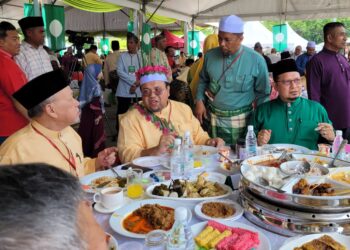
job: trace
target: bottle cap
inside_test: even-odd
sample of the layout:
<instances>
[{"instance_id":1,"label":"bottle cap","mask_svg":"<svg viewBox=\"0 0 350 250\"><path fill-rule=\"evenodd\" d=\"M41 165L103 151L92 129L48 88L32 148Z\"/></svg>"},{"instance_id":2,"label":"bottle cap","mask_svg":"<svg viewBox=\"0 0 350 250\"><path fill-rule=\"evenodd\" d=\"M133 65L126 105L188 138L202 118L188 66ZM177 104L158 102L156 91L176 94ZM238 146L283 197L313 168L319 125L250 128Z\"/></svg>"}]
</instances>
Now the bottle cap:
<instances>
[{"instance_id":1,"label":"bottle cap","mask_svg":"<svg viewBox=\"0 0 350 250\"><path fill-rule=\"evenodd\" d=\"M253 131L254 128L253 125L249 125L248 127L248 131Z\"/></svg>"},{"instance_id":2,"label":"bottle cap","mask_svg":"<svg viewBox=\"0 0 350 250\"><path fill-rule=\"evenodd\" d=\"M186 208L182 207L177 207L175 210L175 220L186 221L187 219L187 213L188 213Z\"/></svg>"},{"instance_id":3,"label":"bottle cap","mask_svg":"<svg viewBox=\"0 0 350 250\"><path fill-rule=\"evenodd\" d=\"M174 145L181 145L182 141L181 143L181 138L175 138L174 143Z\"/></svg>"},{"instance_id":4,"label":"bottle cap","mask_svg":"<svg viewBox=\"0 0 350 250\"><path fill-rule=\"evenodd\" d=\"M184 136L185 137L189 137L190 135L190 131L186 130L188 131L185 131Z\"/></svg>"},{"instance_id":5,"label":"bottle cap","mask_svg":"<svg viewBox=\"0 0 350 250\"><path fill-rule=\"evenodd\" d=\"M342 130L336 130L336 136L339 136L337 135L342 136L343 134Z\"/></svg>"}]
</instances>

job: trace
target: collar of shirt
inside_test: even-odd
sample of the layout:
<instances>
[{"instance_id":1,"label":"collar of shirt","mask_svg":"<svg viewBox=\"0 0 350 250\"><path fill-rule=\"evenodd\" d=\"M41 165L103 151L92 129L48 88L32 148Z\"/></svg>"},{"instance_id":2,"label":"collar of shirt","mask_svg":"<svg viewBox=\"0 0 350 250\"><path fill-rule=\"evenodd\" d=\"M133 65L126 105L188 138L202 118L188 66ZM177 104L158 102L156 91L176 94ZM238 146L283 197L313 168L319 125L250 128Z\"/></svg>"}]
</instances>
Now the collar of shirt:
<instances>
[{"instance_id":1,"label":"collar of shirt","mask_svg":"<svg viewBox=\"0 0 350 250\"><path fill-rule=\"evenodd\" d=\"M278 97L279 103L279 104L285 106L290 110L292 110L292 111L296 109L300 103L301 103L302 99L303 98L299 97L293 102L289 103L284 102L279 98Z\"/></svg>"},{"instance_id":2,"label":"collar of shirt","mask_svg":"<svg viewBox=\"0 0 350 250\"><path fill-rule=\"evenodd\" d=\"M62 137L62 131L57 131L51 130L45 127L36 121L34 120L32 120L31 124L38 130L43 134L49 138L52 139L58 139Z\"/></svg>"},{"instance_id":3,"label":"collar of shirt","mask_svg":"<svg viewBox=\"0 0 350 250\"><path fill-rule=\"evenodd\" d=\"M324 47L323 47L322 51L328 54L334 55L338 54L338 52L332 51Z\"/></svg>"},{"instance_id":4,"label":"collar of shirt","mask_svg":"<svg viewBox=\"0 0 350 250\"><path fill-rule=\"evenodd\" d=\"M11 54L4 50L0 48L0 55L3 56L8 57L12 59L13 59L13 56Z\"/></svg>"},{"instance_id":5,"label":"collar of shirt","mask_svg":"<svg viewBox=\"0 0 350 250\"><path fill-rule=\"evenodd\" d=\"M240 47L234 54L230 54L226 56L225 57L229 59L233 59L237 57L236 56L240 53L242 53L240 52L244 49L243 48L241 45Z\"/></svg>"},{"instance_id":6,"label":"collar of shirt","mask_svg":"<svg viewBox=\"0 0 350 250\"><path fill-rule=\"evenodd\" d=\"M43 45L41 45L37 48L32 45L29 43L23 40L22 42L22 46L28 48L35 49L39 49L43 48Z\"/></svg>"}]
</instances>

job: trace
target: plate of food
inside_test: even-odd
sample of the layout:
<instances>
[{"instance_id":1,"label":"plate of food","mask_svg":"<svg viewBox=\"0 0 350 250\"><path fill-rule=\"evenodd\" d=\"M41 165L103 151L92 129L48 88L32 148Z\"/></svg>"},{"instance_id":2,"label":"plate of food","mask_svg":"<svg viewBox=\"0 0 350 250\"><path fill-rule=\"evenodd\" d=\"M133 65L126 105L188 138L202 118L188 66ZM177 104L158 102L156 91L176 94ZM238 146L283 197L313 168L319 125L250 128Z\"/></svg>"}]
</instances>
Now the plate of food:
<instances>
[{"instance_id":1,"label":"plate of food","mask_svg":"<svg viewBox=\"0 0 350 250\"><path fill-rule=\"evenodd\" d=\"M231 220L231 221L239 219L243 214L244 210L243 209L238 203L231 200L225 199L219 199L221 200L208 201L204 201L196 205L194 209L195 214L201 219L206 220L215 220L219 221L224 220Z\"/></svg>"},{"instance_id":2,"label":"plate of food","mask_svg":"<svg viewBox=\"0 0 350 250\"><path fill-rule=\"evenodd\" d=\"M299 153L308 154L312 151L311 150L305 147L293 144L267 144L263 146L260 148L264 151L267 151L271 153L277 153L285 151L287 151L287 153Z\"/></svg>"},{"instance_id":3,"label":"plate of food","mask_svg":"<svg viewBox=\"0 0 350 250\"><path fill-rule=\"evenodd\" d=\"M111 216L109 222L110 225L113 230L121 235L133 238L145 238L146 234L154 230L162 230L167 231L171 229L173 225L174 221L174 212L175 208L179 206L179 202L168 200L150 199L148 200L138 200L131 203L115 211ZM187 209L188 213L188 221L192 220L192 214L190 209Z\"/></svg>"},{"instance_id":4,"label":"plate of food","mask_svg":"<svg viewBox=\"0 0 350 250\"><path fill-rule=\"evenodd\" d=\"M287 241L279 250L293 250L314 249L324 249L343 250L347 250L350 245L350 237L341 234L335 233L323 233L319 234L314 234L302 236L295 239L291 241Z\"/></svg>"},{"instance_id":5,"label":"plate of food","mask_svg":"<svg viewBox=\"0 0 350 250\"><path fill-rule=\"evenodd\" d=\"M80 183L81 183L84 190L85 191L89 193L94 193L101 189L101 188L110 187L120 187L124 188L126 184L126 171L124 170L116 170L116 171L120 177L117 177L115 173L114 174L112 170L104 170L106 171L101 171L90 174L80 178Z\"/></svg>"},{"instance_id":6,"label":"plate of food","mask_svg":"<svg viewBox=\"0 0 350 250\"><path fill-rule=\"evenodd\" d=\"M108 250L118 250L118 243L116 239L110 234L106 232L106 240L108 248Z\"/></svg>"},{"instance_id":7,"label":"plate of food","mask_svg":"<svg viewBox=\"0 0 350 250\"><path fill-rule=\"evenodd\" d=\"M206 179L206 175L202 173L198 176L196 180L182 180L178 179L154 184L150 186L145 190L148 196L153 198L173 200L180 201L186 201L193 202L200 201L209 200L227 197L232 193L232 189L228 186L217 182L213 182Z\"/></svg>"},{"instance_id":8,"label":"plate of food","mask_svg":"<svg viewBox=\"0 0 350 250\"><path fill-rule=\"evenodd\" d=\"M206 157L211 156L218 153L218 148L212 146L200 145L194 145L193 147L193 151L195 158L196 156L201 157Z\"/></svg>"},{"instance_id":9,"label":"plate of food","mask_svg":"<svg viewBox=\"0 0 350 250\"><path fill-rule=\"evenodd\" d=\"M331 172L328 178L333 183L340 184L346 186L350 188L350 167L342 167L344 168L338 167L340 168L331 169Z\"/></svg>"},{"instance_id":10,"label":"plate of food","mask_svg":"<svg viewBox=\"0 0 350 250\"><path fill-rule=\"evenodd\" d=\"M219 222L211 220L207 222L201 222L196 224L191 227L192 231L195 241L196 245L196 249L212 249L219 250L230 249L249 250L253 249L258 250L271 250L271 246L269 241L267 237L260 231L253 227L240 223L233 221L223 221Z\"/></svg>"},{"instance_id":11,"label":"plate of food","mask_svg":"<svg viewBox=\"0 0 350 250\"><path fill-rule=\"evenodd\" d=\"M153 170L155 171L150 171L143 174L143 177L146 178L150 178L154 181L152 182L163 182L171 180L171 174L170 170ZM224 175L220 173L215 172L211 172L205 171L205 172L200 173L205 175L207 180L224 184L225 182L227 177ZM197 177L193 177L195 176L191 177L191 180L195 180Z\"/></svg>"},{"instance_id":12,"label":"plate of food","mask_svg":"<svg viewBox=\"0 0 350 250\"><path fill-rule=\"evenodd\" d=\"M150 168L159 166L163 166L167 168L169 168L169 158L165 156L143 156L145 157L140 157L133 160L132 163L135 165L143 167L148 167Z\"/></svg>"}]
</instances>

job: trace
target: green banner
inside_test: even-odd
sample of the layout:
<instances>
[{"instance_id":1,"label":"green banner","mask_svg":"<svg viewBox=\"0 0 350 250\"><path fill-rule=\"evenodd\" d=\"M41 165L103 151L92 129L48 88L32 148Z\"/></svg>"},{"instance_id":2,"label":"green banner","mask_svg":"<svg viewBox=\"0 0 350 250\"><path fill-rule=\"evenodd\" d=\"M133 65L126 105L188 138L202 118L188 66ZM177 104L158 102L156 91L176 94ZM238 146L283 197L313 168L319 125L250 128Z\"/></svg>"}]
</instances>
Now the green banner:
<instances>
[{"instance_id":1,"label":"green banner","mask_svg":"<svg viewBox=\"0 0 350 250\"><path fill-rule=\"evenodd\" d=\"M143 23L142 30L141 49L143 61L143 65L149 65L150 63L150 53L152 48L151 39L151 27L149 24L145 23Z\"/></svg>"},{"instance_id":2,"label":"green banner","mask_svg":"<svg viewBox=\"0 0 350 250\"><path fill-rule=\"evenodd\" d=\"M34 8L33 4L28 3L24 3L24 9L23 7L24 13L24 17L33 16L34 16Z\"/></svg>"},{"instance_id":3,"label":"green banner","mask_svg":"<svg viewBox=\"0 0 350 250\"><path fill-rule=\"evenodd\" d=\"M188 55L197 56L197 55L200 51L199 31L189 31L188 34Z\"/></svg>"},{"instance_id":4,"label":"green banner","mask_svg":"<svg viewBox=\"0 0 350 250\"><path fill-rule=\"evenodd\" d=\"M107 38L102 38L99 44L100 50L101 48L102 53L108 55L110 49L109 44L109 39Z\"/></svg>"},{"instance_id":5,"label":"green banner","mask_svg":"<svg viewBox=\"0 0 350 250\"><path fill-rule=\"evenodd\" d=\"M127 30L128 32L132 32L133 34L134 30L134 22L133 21L129 21L127 25Z\"/></svg>"},{"instance_id":6,"label":"green banner","mask_svg":"<svg viewBox=\"0 0 350 250\"><path fill-rule=\"evenodd\" d=\"M64 7L55 5L44 4L43 8L42 9L42 15L44 22L46 34L48 42L48 47L50 47L53 51L58 50L64 49L65 47L65 24Z\"/></svg>"},{"instance_id":7,"label":"green banner","mask_svg":"<svg viewBox=\"0 0 350 250\"><path fill-rule=\"evenodd\" d=\"M273 47L279 52L283 51L288 48L287 47L288 36L287 35L287 25L285 24L281 24L283 25L275 25L272 27L273 35Z\"/></svg>"}]
</instances>

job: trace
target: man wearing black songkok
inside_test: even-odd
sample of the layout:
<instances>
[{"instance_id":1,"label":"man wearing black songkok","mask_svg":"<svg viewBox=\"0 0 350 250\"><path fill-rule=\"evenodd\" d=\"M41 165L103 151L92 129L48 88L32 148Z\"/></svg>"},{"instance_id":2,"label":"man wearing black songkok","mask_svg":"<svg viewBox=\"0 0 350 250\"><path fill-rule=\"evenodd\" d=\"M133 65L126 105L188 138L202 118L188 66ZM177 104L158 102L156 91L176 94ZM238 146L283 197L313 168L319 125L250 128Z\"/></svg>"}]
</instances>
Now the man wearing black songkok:
<instances>
[{"instance_id":1,"label":"man wearing black songkok","mask_svg":"<svg viewBox=\"0 0 350 250\"><path fill-rule=\"evenodd\" d=\"M300 97L302 86L300 76L294 59L285 59L269 66L269 70L273 72L274 88L278 91L279 95L277 99L261 104L254 113L251 123L254 127L257 137L259 145L281 143L295 144L306 147L313 150L317 149L317 144L320 138L329 142L333 141L334 137L334 131L326 111L323 106L316 102Z\"/></svg>"},{"instance_id":2,"label":"man wearing black songkok","mask_svg":"<svg viewBox=\"0 0 350 250\"><path fill-rule=\"evenodd\" d=\"M103 167L109 166L115 162L116 147L107 148L100 152L96 159L84 158L81 139L75 131L70 125L77 123L80 115L79 102L73 98L72 91L68 85L62 71L58 70L49 72L33 79L13 94L14 98L28 110L28 116L32 119L30 124L18 131L8 138L0 147L0 165L9 164L35 163L38 162L50 164L69 172L75 176L81 177Z\"/></svg>"}]
</instances>

